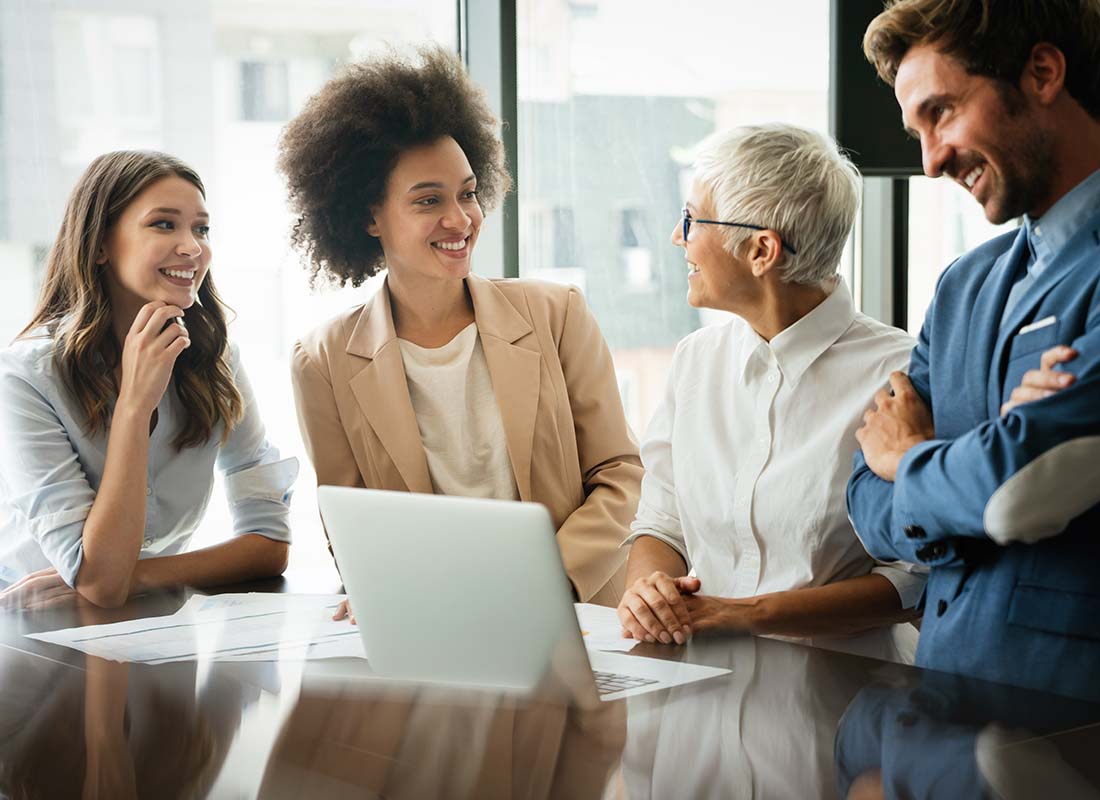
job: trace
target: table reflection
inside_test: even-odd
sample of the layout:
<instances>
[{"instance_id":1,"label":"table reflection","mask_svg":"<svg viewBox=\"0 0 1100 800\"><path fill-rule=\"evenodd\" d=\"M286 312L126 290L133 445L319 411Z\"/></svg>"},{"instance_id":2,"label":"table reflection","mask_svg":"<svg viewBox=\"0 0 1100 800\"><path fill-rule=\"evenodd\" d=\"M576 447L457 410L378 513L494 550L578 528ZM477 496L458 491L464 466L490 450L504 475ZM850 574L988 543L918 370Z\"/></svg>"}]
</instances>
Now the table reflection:
<instances>
[{"instance_id":1,"label":"table reflection","mask_svg":"<svg viewBox=\"0 0 1100 800\"><path fill-rule=\"evenodd\" d=\"M401 686L373 674L361 659L303 661L300 652L284 649L276 662L231 662L207 659L154 666L105 661L23 635L38 631L169 614L181 607L186 593L165 593L141 598L114 612L80 607L0 616L0 797L306 797L609 798L856 798L879 797L1099 798L1100 707L1071 699L767 639L744 637L694 641L684 648L639 644L631 654L726 668L729 674L612 703L585 703L592 675L566 658L531 698L472 690ZM218 649L217 633L212 631L200 650Z\"/></svg>"},{"instance_id":2,"label":"table reflection","mask_svg":"<svg viewBox=\"0 0 1100 800\"><path fill-rule=\"evenodd\" d=\"M1084 733L1100 719L1100 709L1070 699L975 681L942 673L927 672L916 687L889 688L873 686L862 689L845 713L835 741L839 794L849 800L880 798L985 798L1007 800L1018 798L1073 798L1083 800L1100 797L1100 774L1095 763L1095 731L1087 732L1083 751L1071 732Z\"/></svg>"},{"instance_id":3,"label":"table reflection","mask_svg":"<svg viewBox=\"0 0 1100 800\"><path fill-rule=\"evenodd\" d=\"M0 648L0 672L3 688L0 698L0 796L15 798L60 798L203 797L216 780L239 725L241 713L259 692L221 676L217 664L200 676L195 662L150 667L115 662L78 654L68 662L47 659L12 649ZM118 615L90 608L79 610L81 625L113 621Z\"/></svg>"},{"instance_id":4,"label":"table reflection","mask_svg":"<svg viewBox=\"0 0 1100 800\"><path fill-rule=\"evenodd\" d=\"M343 689L332 687L320 691L304 690L277 738L258 795L264 798L318 797L455 798L602 798L612 772L617 768L626 736L626 706L621 701L590 708L468 691L425 688L366 688L349 684Z\"/></svg>"},{"instance_id":5,"label":"table reflection","mask_svg":"<svg viewBox=\"0 0 1100 800\"><path fill-rule=\"evenodd\" d=\"M738 798L742 797L827 798L835 795L832 743L840 716L868 676L861 670L837 669L838 663L869 664L865 659L829 654L811 648L763 639L746 638L712 643L689 654L694 662L732 669L726 680L691 684L630 700L629 733L623 761L624 777L631 798Z\"/></svg>"}]
</instances>

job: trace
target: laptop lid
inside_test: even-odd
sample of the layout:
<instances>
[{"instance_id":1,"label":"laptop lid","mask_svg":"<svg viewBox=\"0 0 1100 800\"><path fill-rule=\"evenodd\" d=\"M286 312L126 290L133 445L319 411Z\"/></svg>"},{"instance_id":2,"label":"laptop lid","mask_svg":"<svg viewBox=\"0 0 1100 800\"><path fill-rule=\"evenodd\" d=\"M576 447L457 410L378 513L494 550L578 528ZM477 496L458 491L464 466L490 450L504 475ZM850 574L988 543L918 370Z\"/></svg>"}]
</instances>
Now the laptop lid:
<instances>
[{"instance_id":1,"label":"laptop lid","mask_svg":"<svg viewBox=\"0 0 1100 800\"><path fill-rule=\"evenodd\" d=\"M350 602L359 624L371 670L379 675L400 680L528 692L564 680L575 700L579 682L587 687L581 695L595 692L572 602L572 591L561 562L553 524L546 508L537 504L340 487L320 486L318 492L319 505Z\"/></svg>"}]
</instances>

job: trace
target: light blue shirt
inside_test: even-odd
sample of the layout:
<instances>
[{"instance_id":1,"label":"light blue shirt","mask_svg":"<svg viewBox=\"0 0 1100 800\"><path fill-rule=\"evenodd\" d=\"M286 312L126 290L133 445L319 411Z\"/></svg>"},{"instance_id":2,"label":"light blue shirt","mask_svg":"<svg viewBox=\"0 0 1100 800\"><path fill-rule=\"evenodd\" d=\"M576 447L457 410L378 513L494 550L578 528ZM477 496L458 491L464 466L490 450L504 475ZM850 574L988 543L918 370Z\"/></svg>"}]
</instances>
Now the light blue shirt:
<instances>
[{"instance_id":1,"label":"light blue shirt","mask_svg":"<svg viewBox=\"0 0 1100 800\"><path fill-rule=\"evenodd\" d=\"M1077 233L1100 204L1100 171L1096 171L1061 198L1038 220L1025 215L1024 224L1027 231L1030 254L1025 275L1016 282L1010 291L1001 319L1002 329L1012 310L1050 265L1073 236Z\"/></svg>"},{"instance_id":2,"label":"light blue shirt","mask_svg":"<svg viewBox=\"0 0 1100 800\"><path fill-rule=\"evenodd\" d=\"M50 565L72 587L83 559L83 527L103 477L108 434L87 435L83 411L57 375L51 338L21 339L0 352L0 580L10 582ZM256 533L277 541L291 541L288 521L290 489L299 472L297 458L279 459L279 451L268 443L252 391L235 347L231 347L231 368L243 401L244 415L223 445L220 424L206 444L177 451L173 442L185 422L172 379L158 407L158 422L150 437L147 475L130 476L146 485L146 528L139 558L176 554L184 550L203 516L211 494L214 464L226 475L225 487L234 523L233 535Z\"/></svg>"}]
</instances>

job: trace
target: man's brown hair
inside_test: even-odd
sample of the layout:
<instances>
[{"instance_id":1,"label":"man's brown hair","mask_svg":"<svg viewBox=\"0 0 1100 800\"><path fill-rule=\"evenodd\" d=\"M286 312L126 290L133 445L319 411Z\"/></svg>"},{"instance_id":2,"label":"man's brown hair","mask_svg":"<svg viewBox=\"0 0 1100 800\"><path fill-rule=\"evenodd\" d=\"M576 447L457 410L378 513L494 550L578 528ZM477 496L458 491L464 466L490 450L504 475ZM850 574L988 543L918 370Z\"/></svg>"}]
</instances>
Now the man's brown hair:
<instances>
[{"instance_id":1,"label":"man's brown hair","mask_svg":"<svg viewBox=\"0 0 1100 800\"><path fill-rule=\"evenodd\" d=\"M1100 119L1100 0L894 0L870 23L863 41L864 53L884 81L893 86L901 62L912 47L929 44L960 62L969 74L988 77L1017 87L1024 68L1035 45L1044 42L1059 47L1066 60L1065 90L1094 118Z\"/></svg>"}]
</instances>

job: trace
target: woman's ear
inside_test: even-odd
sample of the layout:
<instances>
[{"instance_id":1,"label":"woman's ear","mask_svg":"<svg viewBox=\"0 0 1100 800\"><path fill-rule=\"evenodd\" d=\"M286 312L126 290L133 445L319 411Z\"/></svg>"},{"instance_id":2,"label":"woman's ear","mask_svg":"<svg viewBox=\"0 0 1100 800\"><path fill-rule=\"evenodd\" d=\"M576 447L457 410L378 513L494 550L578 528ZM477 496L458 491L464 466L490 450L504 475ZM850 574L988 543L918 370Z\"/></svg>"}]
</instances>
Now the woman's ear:
<instances>
[{"instance_id":1,"label":"woman's ear","mask_svg":"<svg viewBox=\"0 0 1100 800\"><path fill-rule=\"evenodd\" d=\"M753 275L758 278L766 275L779 263L782 253L782 246L781 241L775 231L769 230L763 230L755 233L750 239L749 260Z\"/></svg>"},{"instance_id":2,"label":"woman's ear","mask_svg":"<svg viewBox=\"0 0 1100 800\"><path fill-rule=\"evenodd\" d=\"M95 259L95 264L102 266L108 262L108 255L106 250L104 246L101 246L98 250Z\"/></svg>"},{"instance_id":3,"label":"woman's ear","mask_svg":"<svg viewBox=\"0 0 1100 800\"><path fill-rule=\"evenodd\" d=\"M369 211L367 221L365 225L365 229L369 236L380 237L380 230L375 218L373 211Z\"/></svg>"}]
</instances>

